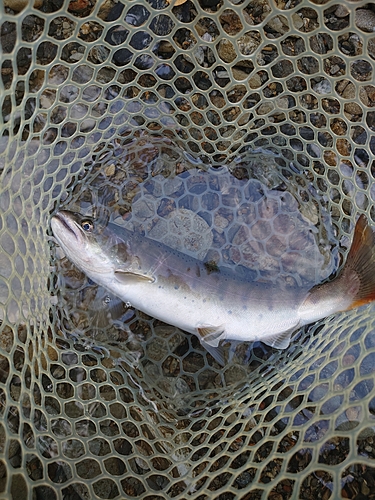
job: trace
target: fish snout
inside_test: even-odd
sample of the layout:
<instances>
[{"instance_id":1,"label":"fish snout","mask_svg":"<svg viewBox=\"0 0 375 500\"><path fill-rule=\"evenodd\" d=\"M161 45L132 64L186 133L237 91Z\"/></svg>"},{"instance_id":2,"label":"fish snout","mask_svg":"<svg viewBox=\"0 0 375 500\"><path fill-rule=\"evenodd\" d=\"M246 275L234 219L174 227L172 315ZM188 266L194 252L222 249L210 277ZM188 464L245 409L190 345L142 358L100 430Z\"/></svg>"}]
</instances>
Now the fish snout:
<instances>
[{"instance_id":1,"label":"fish snout","mask_svg":"<svg viewBox=\"0 0 375 500\"><path fill-rule=\"evenodd\" d=\"M80 231L70 212L64 210L60 210L52 217L51 221L51 225L54 235L57 239L66 243L69 237L79 241L81 236Z\"/></svg>"}]
</instances>

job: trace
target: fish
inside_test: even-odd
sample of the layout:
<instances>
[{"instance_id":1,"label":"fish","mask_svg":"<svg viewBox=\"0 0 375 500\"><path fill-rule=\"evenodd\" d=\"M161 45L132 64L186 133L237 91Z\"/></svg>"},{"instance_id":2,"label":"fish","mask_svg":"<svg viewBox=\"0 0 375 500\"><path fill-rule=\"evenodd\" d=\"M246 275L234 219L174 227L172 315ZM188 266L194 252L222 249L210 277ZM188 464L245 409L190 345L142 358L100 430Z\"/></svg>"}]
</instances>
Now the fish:
<instances>
[{"instance_id":1,"label":"fish","mask_svg":"<svg viewBox=\"0 0 375 500\"><path fill-rule=\"evenodd\" d=\"M194 258L154 240L110 222L105 226L97 224L96 221L66 210L60 210L51 217L51 227L55 238L67 257L92 280L135 308L153 317L197 336L203 346L221 365L225 365L222 341L260 341L277 349L287 349L293 333L303 326L311 324L329 316L356 308L375 300L375 236L365 215L360 215L356 224L352 243L344 265L334 279L309 287L304 286L284 287L274 283L253 282L229 268L216 266Z\"/></svg>"}]
</instances>

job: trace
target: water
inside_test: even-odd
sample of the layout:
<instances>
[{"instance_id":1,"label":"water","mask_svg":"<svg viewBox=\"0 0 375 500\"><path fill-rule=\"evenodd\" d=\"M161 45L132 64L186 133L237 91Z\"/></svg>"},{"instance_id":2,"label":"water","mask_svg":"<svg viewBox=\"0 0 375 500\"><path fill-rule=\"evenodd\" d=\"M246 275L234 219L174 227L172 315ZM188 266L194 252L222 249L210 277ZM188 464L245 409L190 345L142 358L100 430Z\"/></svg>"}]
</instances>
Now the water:
<instances>
[{"instance_id":1,"label":"water","mask_svg":"<svg viewBox=\"0 0 375 500\"><path fill-rule=\"evenodd\" d=\"M283 287L313 285L328 277L337 264L337 247L322 204L316 201L307 187L296 188L295 171L288 169L294 183L285 175L287 163L280 169L281 157L271 152L259 151L238 157L227 167L215 168L186 156L182 150L168 139L140 134L138 138L115 144L109 152L93 159L92 165L63 208L75 211L123 226L205 261L209 266L228 266L249 279L277 283ZM253 344L234 342L226 346L229 363L223 370L211 362L195 337L131 309L131 304L124 304L90 281L69 262L62 259L59 266L61 285L61 320L66 336L81 342L85 350L94 349L106 356L112 356L142 389L145 400L157 405L167 402L187 411L198 404L191 401L199 398L202 392L211 391L220 399L248 380L249 374L261 368L265 359L272 360L271 369L279 363L272 349L260 343Z\"/></svg>"}]
</instances>

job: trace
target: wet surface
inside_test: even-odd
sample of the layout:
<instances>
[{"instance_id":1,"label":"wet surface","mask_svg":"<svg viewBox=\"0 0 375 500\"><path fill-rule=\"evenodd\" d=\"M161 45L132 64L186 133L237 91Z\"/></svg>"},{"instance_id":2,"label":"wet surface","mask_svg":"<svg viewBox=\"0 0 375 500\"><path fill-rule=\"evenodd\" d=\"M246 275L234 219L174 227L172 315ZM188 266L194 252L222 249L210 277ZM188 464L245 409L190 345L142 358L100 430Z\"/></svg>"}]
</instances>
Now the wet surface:
<instances>
[{"instance_id":1,"label":"wet surface","mask_svg":"<svg viewBox=\"0 0 375 500\"><path fill-rule=\"evenodd\" d=\"M330 227L319 225L319 207L305 189L298 190L276 169L278 157L268 152L257 152L239 157L228 167L214 168L190 160L183 151L167 139L143 134L139 137L126 142L122 149L118 143L112 153L96 160L90 168L84 185L75 189L64 207L96 218L104 224L109 218L115 223L200 259L213 268L224 266L234 269L242 280L244 276L250 281L274 282L281 287L314 285L330 275L335 266L334 241ZM160 395L185 405L191 392L219 389L227 390L245 381L248 373L257 368L262 359L272 356L273 349L263 346L255 347L249 343L232 342L226 345L227 356L230 362L220 375L216 363L202 350L196 338L133 309L90 281L64 258L58 265L60 289L59 302L63 304L61 323L68 338L74 338L84 346L109 355L113 347L119 350L117 355L136 370L134 380L150 393L150 400L158 404ZM329 233L333 239L324 241ZM143 374L138 380L137 369ZM324 206L320 208L324 218Z\"/></svg>"}]
</instances>

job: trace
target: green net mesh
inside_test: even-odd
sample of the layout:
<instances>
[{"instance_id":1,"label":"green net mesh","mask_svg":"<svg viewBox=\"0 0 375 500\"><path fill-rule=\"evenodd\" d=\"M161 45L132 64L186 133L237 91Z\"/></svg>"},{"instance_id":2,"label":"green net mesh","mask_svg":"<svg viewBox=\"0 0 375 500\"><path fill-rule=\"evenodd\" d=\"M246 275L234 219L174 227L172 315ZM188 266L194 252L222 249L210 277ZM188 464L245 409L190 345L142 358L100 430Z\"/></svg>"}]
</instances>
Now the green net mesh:
<instances>
[{"instance_id":1,"label":"green net mesh","mask_svg":"<svg viewBox=\"0 0 375 500\"><path fill-rule=\"evenodd\" d=\"M88 214L110 208L122 224L215 263L234 263L265 281L276 272L281 280L303 283L321 281L343 262L358 213L365 213L375 223L373 178L374 112L375 4L366 2L239 0L194 0L96 1L6 0L0 7L1 79L0 196L0 497L6 499L206 499L375 498L375 403L374 390L375 345L373 305L332 317L305 329L285 352L235 343L226 347L227 366L221 368L201 347L197 339L134 310L94 284L68 262L48 236L51 212L62 205ZM272 254L281 244L284 253Z\"/></svg>"}]
</instances>

